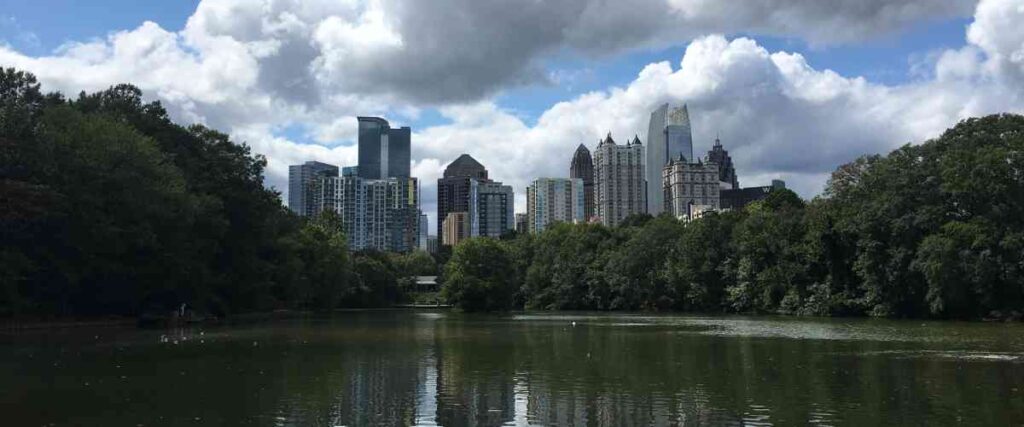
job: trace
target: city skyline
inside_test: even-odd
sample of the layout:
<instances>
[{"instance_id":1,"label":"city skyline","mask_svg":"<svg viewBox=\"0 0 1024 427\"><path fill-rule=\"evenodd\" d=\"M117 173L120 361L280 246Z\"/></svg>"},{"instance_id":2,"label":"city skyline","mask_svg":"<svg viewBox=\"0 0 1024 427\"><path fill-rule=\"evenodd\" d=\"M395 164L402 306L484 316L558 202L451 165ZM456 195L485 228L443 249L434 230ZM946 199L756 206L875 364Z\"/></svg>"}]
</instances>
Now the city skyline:
<instances>
[{"instance_id":1,"label":"city skyline","mask_svg":"<svg viewBox=\"0 0 1024 427\"><path fill-rule=\"evenodd\" d=\"M517 191L516 206L525 205L524 187L537 176L561 176L566 151L611 133L647 138L647 114L661 104L686 105L702 114L692 117L694 152L720 134L748 186L762 186L779 177L806 199L818 194L833 168L863 155L885 153L908 142L929 140L962 118L1003 111L1024 111L1023 70L1016 51L1023 37L1011 23L1024 15L1013 0L908 0L902 9L873 4L824 10L804 3L754 4L732 11L713 3L682 13L688 2L648 2L641 9L580 1L509 8L484 1L462 6L466 19L453 24L435 10L362 2L305 7L298 4L205 0L156 4L121 2L112 15L72 2L60 5L68 12L55 16L47 2L14 3L0 15L0 64L36 73L45 90L95 91L123 82L138 84L149 100L161 100L174 120L219 128L268 158L265 185L278 189L288 201L287 166L311 160L340 165L356 164L358 127L352 117L371 114L413 128L410 173L423 182L423 208L435 225L434 185L447 161L469 151ZM523 41L515 22L534 22L538 37ZM474 41L458 52L443 53L430 46L447 46L455 39ZM622 18L613 27L598 19L602 15ZM484 24L494 31L465 37Z\"/></svg>"}]
</instances>

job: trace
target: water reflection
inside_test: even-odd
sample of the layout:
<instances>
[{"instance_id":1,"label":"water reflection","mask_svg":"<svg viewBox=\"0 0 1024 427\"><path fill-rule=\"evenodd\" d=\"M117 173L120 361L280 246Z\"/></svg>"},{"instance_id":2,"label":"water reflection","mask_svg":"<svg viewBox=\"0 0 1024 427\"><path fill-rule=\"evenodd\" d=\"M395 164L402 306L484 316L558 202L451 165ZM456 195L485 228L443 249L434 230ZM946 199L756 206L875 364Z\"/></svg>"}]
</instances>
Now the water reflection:
<instances>
[{"instance_id":1,"label":"water reflection","mask_svg":"<svg viewBox=\"0 0 1024 427\"><path fill-rule=\"evenodd\" d=\"M346 313L327 319L200 331L127 332L103 338L77 335L0 337L0 387L12 391L0 399L0 408L16 425L73 424L122 425L150 424L339 425L497 426L502 425L875 425L930 424L1015 425L1024 421L1024 329L1019 325L671 317L606 315L494 317L396 311Z\"/></svg>"}]
</instances>

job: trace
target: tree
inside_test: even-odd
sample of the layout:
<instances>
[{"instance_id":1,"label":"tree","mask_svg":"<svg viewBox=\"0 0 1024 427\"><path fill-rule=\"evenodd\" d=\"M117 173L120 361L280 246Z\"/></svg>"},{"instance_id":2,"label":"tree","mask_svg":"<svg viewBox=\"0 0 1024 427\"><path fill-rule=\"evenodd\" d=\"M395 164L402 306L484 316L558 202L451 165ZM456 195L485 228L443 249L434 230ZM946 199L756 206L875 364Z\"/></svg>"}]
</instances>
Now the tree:
<instances>
[{"instance_id":1,"label":"tree","mask_svg":"<svg viewBox=\"0 0 1024 427\"><path fill-rule=\"evenodd\" d=\"M514 279L515 273L509 250L500 240L486 238L472 238L462 242L455 248L451 260L446 267L445 281L442 287L442 297L458 308L467 311L499 311L511 309L517 289Z\"/></svg>"}]
</instances>

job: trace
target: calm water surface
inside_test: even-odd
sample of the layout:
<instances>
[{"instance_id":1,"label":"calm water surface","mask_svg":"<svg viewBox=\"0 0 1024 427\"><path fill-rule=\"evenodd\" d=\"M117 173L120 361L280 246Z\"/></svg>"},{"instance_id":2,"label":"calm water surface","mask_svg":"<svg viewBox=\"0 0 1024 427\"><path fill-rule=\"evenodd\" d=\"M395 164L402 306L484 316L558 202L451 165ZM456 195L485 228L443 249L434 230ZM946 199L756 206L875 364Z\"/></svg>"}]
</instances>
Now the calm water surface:
<instances>
[{"instance_id":1,"label":"calm water surface","mask_svg":"<svg viewBox=\"0 0 1024 427\"><path fill-rule=\"evenodd\" d=\"M265 324L165 330L112 329L0 332L0 424L11 426L66 425L126 426L147 425L447 425L970 425L1024 425L1024 325L906 321L628 315L616 314L534 314L474 316L445 312L371 311L339 313L335 316Z\"/></svg>"}]
</instances>

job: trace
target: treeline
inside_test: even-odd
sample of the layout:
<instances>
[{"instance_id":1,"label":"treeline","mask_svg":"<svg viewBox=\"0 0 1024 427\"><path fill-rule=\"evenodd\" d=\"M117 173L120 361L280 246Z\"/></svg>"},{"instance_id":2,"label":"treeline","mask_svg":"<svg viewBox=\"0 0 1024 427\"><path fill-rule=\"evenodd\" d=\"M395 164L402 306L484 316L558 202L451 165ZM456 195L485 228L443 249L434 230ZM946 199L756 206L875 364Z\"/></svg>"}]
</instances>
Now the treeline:
<instances>
[{"instance_id":1,"label":"treeline","mask_svg":"<svg viewBox=\"0 0 1024 427\"><path fill-rule=\"evenodd\" d=\"M173 123L159 102L144 103L140 90L127 84L68 100L59 93L43 94L34 76L11 69L0 69L0 316L79 316L160 314L170 312L185 304L188 308L217 315L276 309L329 309L340 306L387 306L402 297L397 278L409 274L424 254L402 256L374 253L350 254L336 218L329 215L304 222L282 206L279 194L263 187L265 159L221 133L199 125L185 127Z\"/></svg>"},{"instance_id":2,"label":"treeline","mask_svg":"<svg viewBox=\"0 0 1024 427\"><path fill-rule=\"evenodd\" d=\"M444 295L466 310L536 309L547 310L656 310L777 313L807 315L966 318L1019 316L1024 310L1024 116L996 115L966 120L932 141L900 148L885 156L866 156L835 170L823 195L807 203L789 190L779 191L741 211L713 214L686 224L669 217L634 217L614 230L598 225L559 225L537 235L527 235L506 241L474 239L456 247L445 271Z\"/></svg>"}]
</instances>

